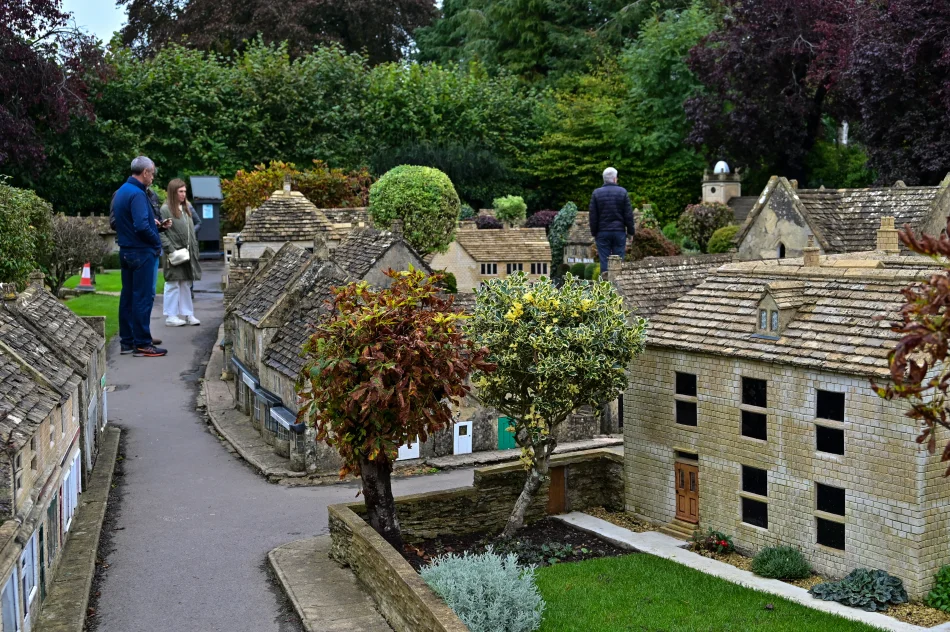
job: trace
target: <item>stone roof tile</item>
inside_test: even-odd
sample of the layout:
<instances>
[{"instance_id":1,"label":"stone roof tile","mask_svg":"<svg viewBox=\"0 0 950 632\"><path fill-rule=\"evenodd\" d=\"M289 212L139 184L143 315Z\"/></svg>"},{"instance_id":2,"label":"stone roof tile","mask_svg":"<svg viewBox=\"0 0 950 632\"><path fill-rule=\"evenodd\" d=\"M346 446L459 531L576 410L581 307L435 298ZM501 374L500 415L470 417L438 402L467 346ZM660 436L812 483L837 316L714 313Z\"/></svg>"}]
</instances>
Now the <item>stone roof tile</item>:
<instances>
[{"instance_id":1,"label":"stone roof tile","mask_svg":"<svg viewBox=\"0 0 950 632\"><path fill-rule=\"evenodd\" d=\"M39 424L49 416L61 399L58 395L42 384L37 382L12 356L0 350L0 409L8 411L6 417L0 416L0 435L16 449L22 447L34 435Z\"/></svg>"},{"instance_id":2,"label":"stone roof tile","mask_svg":"<svg viewBox=\"0 0 950 632\"><path fill-rule=\"evenodd\" d=\"M551 258L550 246L544 228L513 228L500 230L480 229L471 230L461 229L456 232L456 242L477 262L549 262Z\"/></svg>"},{"instance_id":3,"label":"stone roof tile","mask_svg":"<svg viewBox=\"0 0 950 632\"><path fill-rule=\"evenodd\" d=\"M270 309L294 283L312 257L310 253L288 242L276 253L246 282L244 287L234 299L230 307L236 315L256 325L264 318Z\"/></svg>"},{"instance_id":4,"label":"stone roof tile","mask_svg":"<svg viewBox=\"0 0 950 632\"><path fill-rule=\"evenodd\" d=\"M635 311L637 315L649 319L669 304L702 282L716 267L732 261L733 256L728 254L666 257L649 257L639 261L623 263L620 271L614 275L613 282L625 300L627 307Z\"/></svg>"},{"instance_id":5,"label":"stone roof tile","mask_svg":"<svg viewBox=\"0 0 950 632\"><path fill-rule=\"evenodd\" d=\"M249 216L241 233L244 242L269 242L310 241L318 234L323 234L326 239L332 239L336 234L331 222L318 208L299 192L295 191L287 192L281 190L276 192Z\"/></svg>"}]
</instances>

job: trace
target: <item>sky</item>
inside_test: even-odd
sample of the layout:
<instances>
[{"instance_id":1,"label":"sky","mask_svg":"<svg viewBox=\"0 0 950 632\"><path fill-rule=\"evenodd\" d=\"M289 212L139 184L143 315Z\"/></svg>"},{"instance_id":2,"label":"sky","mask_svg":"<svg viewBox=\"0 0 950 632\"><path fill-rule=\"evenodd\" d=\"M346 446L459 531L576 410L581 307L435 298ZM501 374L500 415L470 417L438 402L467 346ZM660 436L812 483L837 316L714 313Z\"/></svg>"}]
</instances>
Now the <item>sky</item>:
<instances>
[{"instance_id":1,"label":"sky","mask_svg":"<svg viewBox=\"0 0 950 632\"><path fill-rule=\"evenodd\" d=\"M63 0L63 10L72 13L78 26L83 30L96 36L105 43L109 41L115 31L119 30L125 20L125 10L116 5L116 0Z\"/></svg>"}]
</instances>

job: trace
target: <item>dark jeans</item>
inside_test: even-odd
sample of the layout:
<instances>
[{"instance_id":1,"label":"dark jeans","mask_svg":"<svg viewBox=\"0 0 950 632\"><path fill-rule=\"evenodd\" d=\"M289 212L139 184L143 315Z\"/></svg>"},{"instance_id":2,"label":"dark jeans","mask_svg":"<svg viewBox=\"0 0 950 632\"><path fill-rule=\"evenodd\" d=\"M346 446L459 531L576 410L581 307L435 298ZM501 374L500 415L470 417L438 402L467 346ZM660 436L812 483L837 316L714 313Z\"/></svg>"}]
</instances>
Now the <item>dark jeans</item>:
<instances>
[{"instance_id":1,"label":"dark jeans","mask_svg":"<svg viewBox=\"0 0 950 632\"><path fill-rule=\"evenodd\" d=\"M152 338L150 331L150 317L154 300L157 256L154 252L146 249L120 249L120 263L122 286L119 305L119 319L120 341L123 346L145 347L151 344Z\"/></svg>"},{"instance_id":2,"label":"dark jeans","mask_svg":"<svg viewBox=\"0 0 950 632\"><path fill-rule=\"evenodd\" d=\"M608 268L608 257L613 254L623 258L625 253L626 239L626 231L601 231L595 238L602 274L607 272Z\"/></svg>"}]
</instances>

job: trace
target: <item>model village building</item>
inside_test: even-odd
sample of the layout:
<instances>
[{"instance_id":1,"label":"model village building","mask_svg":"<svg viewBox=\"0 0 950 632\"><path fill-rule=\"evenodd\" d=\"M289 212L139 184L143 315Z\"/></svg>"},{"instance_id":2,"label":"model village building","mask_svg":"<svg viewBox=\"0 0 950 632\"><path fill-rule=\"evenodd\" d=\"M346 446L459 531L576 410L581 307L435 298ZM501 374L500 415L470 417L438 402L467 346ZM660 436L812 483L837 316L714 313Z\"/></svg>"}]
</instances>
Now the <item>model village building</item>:
<instances>
[{"instance_id":1,"label":"model village building","mask_svg":"<svg viewBox=\"0 0 950 632\"><path fill-rule=\"evenodd\" d=\"M460 228L445 253L439 253L426 258L433 270L444 270L453 274L456 279L458 291L462 293L473 293L482 282L520 272L535 280L543 276L550 276L551 254L550 246L544 228L515 228L493 229Z\"/></svg>"},{"instance_id":2,"label":"model village building","mask_svg":"<svg viewBox=\"0 0 950 632\"><path fill-rule=\"evenodd\" d=\"M85 319L75 315L43 287L43 274L34 273L26 290L18 294L12 285L3 285L0 307L0 434L6 447L0 456L0 615L4 630L30 630L56 574L64 544L69 537L83 484L95 460L106 418L105 381L104 318Z\"/></svg>"},{"instance_id":3,"label":"model village building","mask_svg":"<svg viewBox=\"0 0 950 632\"><path fill-rule=\"evenodd\" d=\"M709 527L733 535L736 546L750 554L765 546L790 545L800 549L818 573L841 577L857 567L881 568L902 578L911 597L920 597L930 588L935 572L950 561L950 496L939 455L930 456L915 441L919 429L906 415L905 402L881 400L871 388L871 380L888 381L887 355L899 338L889 327L903 302L901 290L941 269L926 257L898 256L897 232L886 219L878 251L820 257L817 246L806 248L804 258L726 264L653 317L645 353L631 367L624 407L626 510L682 534Z\"/></svg>"}]
</instances>

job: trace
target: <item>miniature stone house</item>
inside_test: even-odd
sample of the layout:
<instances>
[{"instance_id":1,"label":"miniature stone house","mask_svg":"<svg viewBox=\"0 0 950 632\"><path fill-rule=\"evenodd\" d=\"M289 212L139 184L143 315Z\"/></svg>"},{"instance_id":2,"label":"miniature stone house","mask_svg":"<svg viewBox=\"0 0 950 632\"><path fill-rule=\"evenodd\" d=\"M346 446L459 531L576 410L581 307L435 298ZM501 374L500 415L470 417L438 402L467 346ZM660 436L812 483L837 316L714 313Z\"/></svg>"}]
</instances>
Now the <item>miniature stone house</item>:
<instances>
[{"instance_id":1,"label":"miniature stone house","mask_svg":"<svg viewBox=\"0 0 950 632\"><path fill-rule=\"evenodd\" d=\"M882 217L893 216L899 229L909 224L916 232L938 236L945 227L950 210L950 175L936 187L907 187L900 181L892 187L857 189L799 189L795 181L773 176L756 202L735 238L740 258L746 260L801 257L809 236L813 235L822 254L832 254L867 251L875 249L876 231Z\"/></svg>"},{"instance_id":2,"label":"miniature stone house","mask_svg":"<svg viewBox=\"0 0 950 632\"><path fill-rule=\"evenodd\" d=\"M433 270L445 270L454 274L459 292L472 292L484 281L495 278L503 278L517 272L523 272L530 278L536 279L542 276L550 276L551 253L545 230L541 228L470 229L464 228L457 230L455 238L445 253L439 253L426 258Z\"/></svg>"},{"instance_id":3,"label":"miniature stone house","mask_svg":"<svg viewBox=\"0 0 950 632\"><path fill-rule=\"evenodd\" d=\"M701 198L703 203L718 203L728 205L733 212L735 222L740 225L745 221L755 204L758 196L742 196L742 177L740 173L732 171L727 163L719 161L711 172L707 169L704 174L702 186L702 194Z\"/></svg>"},{"instance_id":4,"label":"miniature stone house","mask_svg":"<svg viewBox=\"0 0 950 632\"><path fill-rule=\"evenodd\" d=\"M888 381L887 355L898 339L885 323L893 321L902 303L901 289L939 270L930 260L883 251L820 257L812 246L807 258L733 263L721 266L701 284L653 316L646 352L632 364L624 411L626 510L678 533L709 527L732 535L737 548L751 554L765 546L791 545L800 549L818 573L837 578L858 567L881 568L902 578L911 597L920 597L929 590L935 572L950 561L950 491L939 456L929 456L915 441L919 429L906 416L906 404L879 399L869 383Z\"/></svg>"},{"instance_id":5,"label":"miniature stone house","mask_svg":"<svg viewBox=\"0 0 950 632\"><path fill-rule=\"evenodd\" d=\"M56 576L64 544L69 537L86 469L85 450L98 452L98 432L104 424L104 400L100 396L105 374L103 337L64 306L42 287L43 274L33 273L30 286L19 295L11 285L3 286L0 308L0 437L6 447L0 454L0 615L4 629L28 629L35 621L47 591Z\"/></svg>"},{"instance_id":6,"label":"miniature stone house","mask_svg":"<svg viewBox=\"0 0 950 632\"><path fill-rule=\"evenodd\" d=\"M585 263L595 262L593 251L594 239L590 232L589 221L589 211L579 211L569 232L564 246L563 259L564 263L571 264L580 262Z\"/></svg>"}]
</instances>

